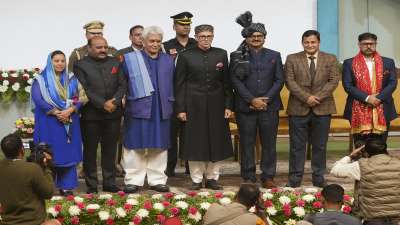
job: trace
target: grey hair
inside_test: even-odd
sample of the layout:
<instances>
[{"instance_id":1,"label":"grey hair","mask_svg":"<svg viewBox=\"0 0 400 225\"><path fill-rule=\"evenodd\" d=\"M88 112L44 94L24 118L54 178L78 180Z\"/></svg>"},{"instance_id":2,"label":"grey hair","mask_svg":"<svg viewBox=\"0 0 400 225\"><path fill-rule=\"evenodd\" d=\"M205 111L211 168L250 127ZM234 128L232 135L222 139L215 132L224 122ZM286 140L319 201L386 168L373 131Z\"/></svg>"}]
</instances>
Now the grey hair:
<instances>
[{"instance_id":1,"label":"grey hair","mask_svg":"<svg viewBox=\"0 0 400 225\"><path fill-rule=\"evenodd\" d=\"M151 34L156 34L161 35L161 39L163 39L164 32L163 31L160 27L156 26L148 26L150 27L145 27L143 31L143 38L145 39Z\"/></svg>"},{"instance_id":2,"label":"grey hair","mask_svg":"<svg viewBox=\"0 0 400 225\"><path fill-rule=\"evenodd\" d=\"M195 30L195 34L196 34L203 32L208 31L213 33L214 31L214 27L211 25L207 24L204 24L196 26L194 30Z\"/></svg>"}]
</instances>

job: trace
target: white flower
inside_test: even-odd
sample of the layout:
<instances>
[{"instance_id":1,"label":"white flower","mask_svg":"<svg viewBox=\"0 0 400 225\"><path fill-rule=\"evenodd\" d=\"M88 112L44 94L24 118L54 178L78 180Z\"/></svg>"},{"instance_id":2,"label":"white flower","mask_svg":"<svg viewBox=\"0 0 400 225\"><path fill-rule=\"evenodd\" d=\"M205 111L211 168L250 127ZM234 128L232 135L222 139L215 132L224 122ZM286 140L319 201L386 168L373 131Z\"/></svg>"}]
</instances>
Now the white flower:
<instances>
[{"instance_id":1,"label":"white flower","mask_svg":"<svg viewBox=\"0 0 400 225\"><path fill-rule=\"evenodd\" d=\"M286 225L296 225L296 220L290 219L286 221L283 223Z\"/></svg>"},{"instance_id":2,"label":"white flower","mask_svg":"<svg viewBox=\"0 0 400 225\"><path fill-rule=\"evenodd\" d=\"M179 195L175 195L174 198L174 199L179 200L184 199L188 196L185 194L177 194Z\"/></svg>"},{"instance_id":3,"label":"white flower","mask_svg":"<svg viewBox=\"0 0 400 225\"><path fill-rule=\"evenodd\" d=\"M282 196L278 198L280 199L279 200L282 205L288 204L292 201L291 200L289 197L285 196Z\"/></svg>"},{"instance_id":4,"label":"white flower","mask_svg":"<svg viewBox=\"0 0 400 225\"><path fill-rule=\"evenodd\" d=\"M126 201L127 204L134 206L138 205L138 201L136 199L132 198L128 198Z\"/></svg>"},{"instance_id":5,"label":"white flower","mask_svg":"<svg viewBox=\"0 0 400 225\"><path fill-rule=\"evenodd\" d=\"M270 206L272 207L268 207L266 210L268 214L268 215L272 216L276 215L277 211L274 206Z\"/></svg>"},{"instance_id":6,"label":"white flower","mask_svg":"<svg viewBox=\"0 0 400 225\"><path fill-rule=\"evenodd\" d=\"M225 205L227 205L231 203L232 202L230 198L226 197L224 197L219 200L220 204Z\"/></svg>"},{"instance_id":7,"label":"white flower","mask_svg":"<svg viewBox=\"0 0 400 225\"><path fill-rule=\"evenodd\" d=\"M78 206L74 205L73 205L69 207L68 211L71 216L76 216L80 215L81 210L80 209Z\"/></svg>"},{"instance_id":8,"label":"white flower","mask_svg":"<svg viewBox=\"0 0 400 225\"><path fill-rule=\"evenodd\" d=\"M3 93L7 91L8 89L8 87L6 86L0 85L0 93Z\"/></svg>"},{"instance_id":9,"label":"white flower","mask_svg":"<svg viewBox=\"0 0 400 225\"><path fill-rule=\"evenodd\" d=\"M130 194L126 197L130 198L134 198L135 199L140 197L140 194Z\"/></svg>"},{"instance_id":10,"label":"white flower","mask_svg":"<svg viewBox=\"0 0 400 225\"><path fill-rule=\"evenodd\" d=\"M51 207L47 209L47 213L53 215L51 216L55 218L56 216L57 218L57 216L59 212L56 211L54 207Z\"/></svg>"},{"instance_id":11,"label":"white flower","mask_svg":"<svg viewBox=\"0 0 400 225\"><path fill-rule=\"evenodd\" d=\"M222 193L224 194L222 195L227 196L231 196L232 197L236 195L236 193L232 191L227 191Z\"/></svg>"},{"instance_id":12,"label":"white flower","mask_svg":"<svg viewBox=\"0 0 400 225\"><path fill-rule=\"evenodd\" d=\"M27 86L23 89L28 93L32 92L31 91L31 87L33 86Z\"/></svg>"},{"instance_id":13,"label":"white flower","mask_svg":"<svg viewBox=\"0 0 400 225\"><path fill-rule=\"evenodd\" d=\"M188 208L188 203L187 203L183 201L178 201L174 204L179 208L184 209Z\"/></svg>"},{"instance_id":14,"label":"white flower","mask_svg":"<svg viewBox=\"0 0 400 225\"><path fill-rule=\"evenodd\" d=\"M78 203L82 203L84 200L82 197L76 196L74 197L74 201Z\"/></svg>"},{"instance_id":15,"label":"white flower","mask_svg":"<svg viewBox=\"0 0 400 225\"><path fill-rule=\"evenodd\" d=\"M293 192L295 189L291 187L283 187L283 191L286 191Z\"/></svg>"},{"instance_id":16,"label":"white flower","mask_svg":"<svg viewBox=\"0 0 400 225\"><path fill-rule=\"evenodd\" d=\"M2 84L4 86L9 86L9 81L8 80L4 80Z\"/></svg>"},{"instance_id":17,"label":"white flower","mask_svg":"<svg viewBox=\"0 0 400 225\"><path fill-rule=\"evenodd\" d=\"M15 78L19 76L18 75L17 73L13 73L11 74L10 75L10 76Z\"/></svg>"},{"instance_id":18,"label":"white flower","mask_svg":"<svg viewBox=\"0 0 400 225\"><path fill-rule=\"evenodd\" d=\"M18 91L20 89L20 85L19 82L15 82L12 86L12 88L14 91Z\"/></svg>"},{"instance_id":19,"label":"white flower","mask_svg":"<svg viewBox=\"0 0 400 225\"><path fill-rule=\"evenodd\" d=\"M202 219L202 215L198 212L195 213L197 214L192 215L194 214L189 213L188 218L195 220L197 222L198 222Z\"/></svg>"},{"instance_id":20,"label":"white flower","mask_svg":"<svg viewBox=\"0 0 400 225\"><path fill-rule=\"evenodd\" d=\"M165 209L164 205L158 202L156 203L154 203L153 208L159 211L163 211Z\"/></svg>"},{"instance_id":21,"label":"white flower","mask_svg":"<svg viewBox=\"0 0 400 225\"><path fill-rule=\"evenodd\" d=\"M134 223L133 222L129 222L128 225L134 225Z\"/></svg>"},{"instance_id":22,"label":"white flower","mask_svg":"<svg viewBox=\"0 0 400 225\"><path fill-rule=\"evenodd\" d=\"M100 209L100 205L96 204L89 204L86 206L86 210L96 210Z\"/></svg>"},{"instance_id":23,"label":"white flower","mask_svg":"<svg viewBox=\"0 0 400 225\"><path fill-rule=\"evenodd\" d=\"M295 212L296 216L300 217L304 217L305 215L305 211L303 207L294 207L293 210Z\"/></svg>"},{"instance_id":24,"label":"white flower","mask_svg":"<svg viewBox=\"0 0 400 225\"><path fill-rule=\"evenodd\" d=\"M309 188L305 188L304 190L306 193L313 194L318 192L318 189L316 188L311 187Z\"/></svg>"},{"instance_id":25,"label":"white flower","mask_svg":"<svg viewBox=\"0 0 400 225\"><path fill-rule=\"evenodd\" d=\"M28 84L32 85L33 81L32 77L31 79L30 77L27 81Z\"/></svg>"},{"instance_id":26,"label":"white flower","mask_svg":"<svg viewBox=\"0 0 400 225\"><path fill-rule=\"evenodd\" d=\"M122 218L126 217L126 213L124 209L120 207L119 207L115 209L117 217Z\"/></svg>"},{"instance_id":27,"label":"white flower","mask_svg":"<svg viewBox=\"0 0 400 225\"><path fill-rule=\"evenodd\" d=\"M139 209L136 214L137 215L142 218L148 217L149 213L149 211L145 209Z\"/></svg>"},{"instance_id":28,"label":"white flower","mask_svg":"<svg viewBox=\"0 0 400 225\"><path fill-rule=\"evenodd\" d=\"M252 213L255 213L256 211L256 210L255 206L252 206L248 211Z\"/></svg>"},{"instance_id":29,"label":"white flower","mask_svg":"<svg viewBox=\"0 0 400 225\"><path fill-rule=\"evenodd\" d=\"M205 210L209 210L207 209L209 208L211 204L208 202L204 202L200 204L200 208Z\"/></svg>"},{"instance_id":30,"label":"white flower","mask_svg":"<svg viewBox=\"0 0 400 225\"><path fill-rule=\"evenodd\" d=\"M49 200L52 201L58 201L63 199L63 197L61 196L54 196Z\"/></svg>"},{"instance_id":31,"label":"white flower","mask_svg":"<svg viewBox=\"0 0 400 225\"><path fill-rule=\"evenodd\" d=\"M104 221L109 219L110 217L110 216L109 212L105 211L101 211L98 213L100 220Z\"/></svg>"},{"instance_id":32,"label":"white flower","mask_svg":"<svg viewBox=\"0 0 400 225\"><path fill-rule=\"evenodd\" d=\"M304 195L302 198L303 200L309 203L315 200L315 196L310 194L306 194L308 195Z\"/></svg>"},{"instance_id":33,"label":"white flower","mask_svg":"<svg viewBox=\"0 0 400 225\"><path fill-rule=\"evenodd\" d=\"M160 199L164 196L161 194L154 194L153 196L152 194L152 199Z\"/></svg>"},{"instance_id":34,"label":"white flower","mask_svg":"<svg viewBox=\"0 0 400 225\"><path fill-rule=\"evenodd\" d=\"M33 75L33 77L35 77L39 76L39 74L35 72Z\"/></svg>"},{"instance_id":35,"label":"white flower","mask_svg":"<svg viewBox=\"0 0 400 225\"><path fill-rule=\"evenodd\" d=\"M107 200L112 198L112 195L110 194L103 194L99 195L98 199L107 199Z\"/></svg>"},{"instance_id":36,"label":"white flower","mask_svg":"<svg viewBox=\"0 0 400 225\"><path fill-rule=\"evenodd\" d=\"M262 197L264 201L272 199L274 196L273 194L269 192L264 192L266 193L263 193Z\"/></svg>"},{"instance_id":37,"label":"white flower","mask_svg":"<svg viewBox=\"0 0 400 225\"><path fill-rule=\"evenodd\" d=\"M319 213L323 213L324 212L324 208L321 208L319 211Z\"/></svg>"},{"instance_id":38,"label":"white flower","mask_svg":"<svg viewBox=\"0 0 400 225\"><path fill-rule=\"evenodd\" d=\"M7 72L3 72L1 75L2 77L7 78L8 77L8 73Z\"/></svg>"},{"instance_id":39,"label":"white flower","mask_svg":"<svg viewBox=\"0 0 400 225\"><path fill-rule=\"evenodd\" d=\"M211 194L208 192L200 192L196 195L203 197L207 197Z\"/></svg>"}]
</instances>

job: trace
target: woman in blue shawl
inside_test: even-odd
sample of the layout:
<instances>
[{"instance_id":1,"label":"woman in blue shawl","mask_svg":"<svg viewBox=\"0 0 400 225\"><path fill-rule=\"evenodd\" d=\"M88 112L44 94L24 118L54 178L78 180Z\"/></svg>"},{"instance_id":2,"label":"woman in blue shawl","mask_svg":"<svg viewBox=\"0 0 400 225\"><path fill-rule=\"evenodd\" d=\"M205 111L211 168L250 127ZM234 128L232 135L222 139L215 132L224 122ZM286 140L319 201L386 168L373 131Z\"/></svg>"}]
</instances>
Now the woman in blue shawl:
<instances>
[{"instance_id":1,"label":"woman in blue shawl","mask_svg":"<svg viewBox=\"0 0 400 225\"><path fill-rule=\"evenodd\" d=\"M55 182L60 191L60 194L65 195L73 194L72 190L78 186L78 182L76 166L82 159L82 143L78 110L82 105L87 102L87 98L76 77L67 73L65 54L58 50L51 53L48 57L46 66L39 76L37 76L32 86L31 96L32 100L32 106L35 118L34 137L35 144L42 142L48 143L53 151L53 162L55 166Z\"/></svg>"}]
</instances>

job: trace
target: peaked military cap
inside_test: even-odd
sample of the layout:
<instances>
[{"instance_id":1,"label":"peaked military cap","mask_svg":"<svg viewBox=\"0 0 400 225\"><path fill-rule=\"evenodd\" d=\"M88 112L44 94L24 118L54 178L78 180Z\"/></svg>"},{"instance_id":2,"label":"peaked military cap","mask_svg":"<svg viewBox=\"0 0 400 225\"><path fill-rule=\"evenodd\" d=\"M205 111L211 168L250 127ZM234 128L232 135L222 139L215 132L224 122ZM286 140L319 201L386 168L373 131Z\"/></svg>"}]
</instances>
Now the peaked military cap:
<instances>
[{"instance_id":1,"label":"peaked military cap","mask_svg":"<svg viewBox=\"0 0 400 225\"><path fill-rule=\"evenodd\" d=\"M183 25L187 25L192 23L191 18L194 16L189 12L186 11L172 16L169 18L171 18L175 21L173 22L176 23Z\"/></svg>"},{"instance_id":2,"label":"peaked military cap","mask_svg":"<svg viewBox=\"0 0 400 225\"><path fill-rule=\"evenodd\" d=\"M100 21L94 20L96 21L92 21L84 25L83 28L84 29L88 32L96 33L100 33L103 32L104 23Z\"/></svg>"}]
</instances>

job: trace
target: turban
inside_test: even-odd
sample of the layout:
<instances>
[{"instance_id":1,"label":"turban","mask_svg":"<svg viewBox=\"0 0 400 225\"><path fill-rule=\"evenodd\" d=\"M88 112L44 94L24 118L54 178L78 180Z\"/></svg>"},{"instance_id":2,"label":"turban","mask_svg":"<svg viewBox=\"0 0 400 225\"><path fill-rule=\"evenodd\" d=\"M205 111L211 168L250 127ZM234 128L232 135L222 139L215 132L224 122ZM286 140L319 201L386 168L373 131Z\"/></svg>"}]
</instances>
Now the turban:
<instances>
[{"instance_id":1,"label":"turban","mask_svg":"<svg viewBox=\"0 0 400 225\"><path fill-rule=\"evenodd\" d=\"M236 18L236 22L242 26L243 28L241 32L242 36L245 38L249 37L250 36L255 32L259 32L265 35L267 34L264 24L260 23L253 23L252 20L252 16L251 12L247 11L246 12L242 14L238 17Z\"/></svg>"}]
</instances>

